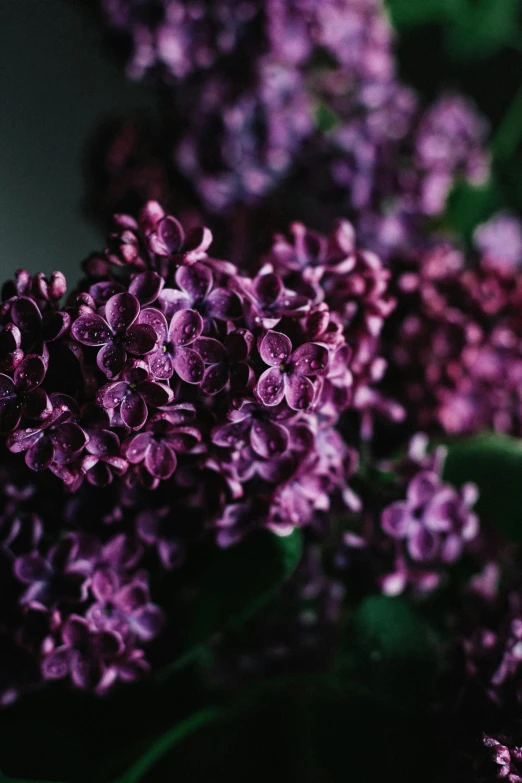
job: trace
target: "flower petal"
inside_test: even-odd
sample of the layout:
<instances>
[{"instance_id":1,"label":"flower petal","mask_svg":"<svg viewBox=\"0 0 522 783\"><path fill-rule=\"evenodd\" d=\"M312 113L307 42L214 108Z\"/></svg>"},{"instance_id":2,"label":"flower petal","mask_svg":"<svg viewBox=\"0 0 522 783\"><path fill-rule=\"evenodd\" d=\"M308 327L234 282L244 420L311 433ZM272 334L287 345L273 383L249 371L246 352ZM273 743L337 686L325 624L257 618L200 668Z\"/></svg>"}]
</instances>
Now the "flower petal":
<instances>
[{"instance_id":1,"label":"flower petal","mask_svg":"<svg viewBox=\"0 0 522 783\"><path fill-rule=\"evenodd\" d=\"M42 664L42 674L45 679L60 679L66 676L69 673L70 647L63 646L56 649L43 659Z\"/></svg>"},{"instance_id":2,"label":"flower petal","mask_svg":"<svg viewBox=\"0 0 522 783\"><path fill-rule=\"evenodd\" d=\"M224 389L229 379L229 371L227 365L224 363L212 364L206 369L200 388L205 394L214 395L218 393Z\"/></svg>"},{"instance_id":3,"label":"flower petal","mask_svg":"<svg viewBox=\"0 0 522 783\"><path fill-rule=\"evenodd\" d=\"M138 637L143 641L148 641L157 636L163 627L165 622L165 618L163 613L159 607L150 604L138 611L133 615L132 628Z\"/></svg>"},{"instance_id":4,"label":"flower petal","mask_svg":"<svg viewBox=\"0 0 522 783\"><path fill-rule=\"evenodd\" d=\"M114 596L118 589L118 582L115 571L109 568L102 568L97 570L93 576L90 588L96 600L102 602L108 601Z\"/></svg>"},{"instance_id":5,"label":"flower petal","mask_svg":"<svg viewBox=\"0 0 522 783\"><path fill-rule=\"evenodd\" d=\"M17 367L14 374L14 381L18 389L23 390L29 390L34 389L40 385L44 379L46 371L45 365L40 356L34 355L28 355Z\"/></svg>"},{"instance_id":6,"label":"flower petal","mask_svg":"<svg viewBox=\"0 0 522 783\"><path fill-rule=\"evenodd\" d=\"M25 459L27 466L34 471L40 471L46 469L52 462L54 454L53 444L48 437L40 437L38 441L27 450Z\"/></svg>"},{"instance_id":7,"label":"flower petal","mask_svg":"<svg viewBox=\"0 0 522 783\"><path fill-rule=\"evenodd\" d=\"M42 317L39 308L33 300L27 297L21 296L12 304L11 315L12 319L15 325L19 328L21 332L33 332L38 330L42 321Z\"/></svg>"},{"instance_id":8,"label":"flower petal","mask_svg":"<svg viewBox=\"0 0 522 783\"><path fill-rule=\"evenodd\" d=\"M49 579L52 573L49 563L37 552L32 552L16 558L13 566L16 577L21 581L27 584L38 582L43 582Z\"/></svg>"},{"instance_id":9,"label":"flower petal","mask_svg":"<svg viewBox=\"0 0 522 783\"><path fill-rule=\"evenodd\" d=\"M233 332L229 333L225 339L224 343L230 358L237 362L244 362L250 354L254 344L254 338L251 332L246 329L240 329Z\"/></svg>"},{"instance_id":10,"label":"flower petal","mask_svg":"<svg viewBox=\"0 0 522 783\"><path fill-rule=\"evenodd\" d=\"M226 352L224 346L220 341L213 338L201 337L194 342L193 347L200 355L206 364L217 364L225 361L226 357Z\"/></svg>"},{"instance_id":11,"label":"flower petal","mask_svg":"<svg viewBox=\"0 0 522 783\"><path fill-rule=\"evenodd\" d=\"M90 433L89 440L87 444L87 451L91 454L101 458L111 455L114 455L118 454L119 448L119 440L116 434L108 430L98 430Z\"/></svg>"},{"instance_id":12,"label":"flower petal","mask_svg":"<svg viewBox=\"0 0 522 783\"><path fill-rule=\"evenodd\" d=\"M10 433L17 429L21 419L21 405L15 397L14 399L0 401L0 433L5 434Z\"/></svg>"},{"instance_id":13,"label":"flower petal","mask_svg":"<svg viewBox=\"0 0 522 783\"><path fill-rule=\"evenodd\" d=\"M183 266L178 269L175 276L176 282L180 289L186 293L193 304L204 300L211 290L213 279L210 269L202 263L197 262L189 266Z\"/></svg>"},{"instance_id":14,"label":"flower petal","mask_svg":"<svg viewBox=\"0 0 522 783\"><path fill-rule=\"evenodd\" d=\"M52 405L46 392L42 388L37 388L25 395L23 406L24 415L29 419L43 419L50 415L52 411Z\"/></svg>"},{"instance_id":15,"label":"flower petal","mask_svg":"<svg viewBox=\"0 0 522 783\"><path fill-rule=\"evenodd\" d=\"M268 459L274 456L283 454L287 450L289 439L289 434L287 430L279 424L263 419L253 420L250 432L250 443L254 451L264 459Z\"/></svg>"},{"instance_id":16,"label":"flower petal","mask_svg":"<svg viewBox=\"0 0 522 783\"><path fill-rule=\"evenodd\" d=\"M381 526L385 533L394 538L401 539L407 535L412 519L410 512L409 505L403 501L398 501L384 508L381 515Z\"/></svg>"},{"instance_id":17,"label":"flower petal","mask_svg":"<svg viewBox=\"0 0 522 783\"><path fill-rule=\"evenodd\" d=\"M152 439L149 432L143 432L133 437L125 443L125 455L128 461L133 464L138 464L143 461Z\"/></svg>"},{"instance_id":18,"label":"flower petal","mask_svg":"<svg viewBox=\"0 0 522 783\"><path fill-rule=\"evenodd\" d=\"M80 316L73 324L70 332L76 341L89 346L98 346L105 345L111 337L111 332L108 325L105 320L95 313Z\"/></svg>"},{"instance_id":19,"label":"flower petal","mask_svg":"<svg viewBox=\"0 0 522 783\"><path fill-rule=\"evenodd\" d=\"M162 345L160 348L148 355L149 368L152 376L160 380L167 380L172 377L174 370L173 359L171 354L164 350Z\"/></svg>"},{"instance_id":20,"label":"flower petal","mask_svg":"<svg viewBox=\"0 0 522 783\"><path fill-rule=\"evenodd\" d=\"M284 286L280 277L273 273L269 273L265 274L259 274L253 282L254 290L257 298L264 307L275 302L284 290Z\"/></svg>"},{"instance_id":21,"label":"flower petal","mask_svg":"<svg viewBox=\"0 0 522 783\"><path fill-rule=\"evenodd\" d=\"M212 442L218 446L231 448L243 443L246 441L251 424L251 419L247 418L240 421L228 423L217 427L212 431Z\"/></svg>"},{"instance_id":22,"label":"flower petal","mask_svg":"<svg viewBox=\"0 0 522 783\"><path fill-rule=\"evenodd\" d=\"M136 297L129 293L121 293L115 295L109 299L105 307L105 313L107 321L110 327L115 334L123 334L136 320L140 310L140 306Z\"/></svg>"},{"instance_id":23,"label":"flower petal","mask_svg":"<svg viewBox=\"0 0 522 783\"><path fill-rule=\"evenodd\" d=\"M177 373L182 380L191 384L199 384L203 377L205 368L202 358L197 352L190 348L179 347L174 357L174 366Z\"/></svg>"},{"instance_id":24,"label":"flower petal","mask_svg":"<svg viewBox=\"0 0 522 783\"><path fill-rule=\"evenodd\" d=\"M186 346L192 343L200 336L203 329L203 321L199 313L193 310L181 310L173 315L169 329L169 340L176 346Z\"/></svg>"},{"instance_id":25,"label":"flower petal","mask_svg":"<svg viewBox=\"0 0 522 783\"><path fill-rule=\"evenodd\" d=\"M85 433L81 427L73 422L65 422L50 433L50 438L55 448L67 456L71 456L77 453L85 446L87 439Z\"/></svg>"},{"instance_id":26,"label":"flower petal","mask_svg":"<svg viewBox=\"0 0 522 783\"><path fill-rule=\"evenodd\" d=\"M180 222L172 216L165 216L158 224L156 230L158 238L164 248L166 254L177 254L182 250L185 239L184 231Z\"/></svg>"},{"instance_id":27,"label":"flower petal","mask_svg":"<svg viewBox=\"0 0 522 783\"><path fill-rule=\"evenodd\" d=\"M155 271L147 271L139 274L132 280L129 286L129 293L135 296L142 306L150 304L156 300L164 285L164 280Z\"/></svg>"},{"instance_id":28,"label":"flower petal","mask_svg":"<svg viewBox=\"0 0 522 783\"><path fill-rule=\"evenodd\" d=\"M279 332L269 330L262 339L259 347L259 351L261 358L265 364L275 367L278 367L286 361L292 352L292 345L290 339L285 335Z\"/></svg>"},{"instance_id":29,"label":"flower petal","mask_svg":"<svg viewBox=\"0 0 522 783\"><path fill-rule=\"evenodd\" d=\"M157 346L158 339L155 331L150 325L138 323L132 326L127 330L124 341L127 351L133 355L142 356L154 351Z\"/></svg>"},{"instance_id":30,"label":"flower petal","mask_svg":"<svg viewBox=\"0 0 522 783\"><path fill-rule=\"evenodd\" d=\"M283 399L285 394L284 377L278 368L274 367L265 371L260 377L256 389L256 393L260 401L267 406L274 406L279 404Z\"/></svg>"},{"instance_id":31,"label":"flower petal","mask_svg":"<svg viewBox=\"0 0 522 783\"><path fill-rule=\"evenodd\" d=\"M215 288L208 296L206 300L206 312L208 316L222 320L233 320L242 316L242 307L240 297L235 293L222 288Z\"/></svg>"},{"instance_id":32,"label":"flower petal","mask_svg":"<svg viewBox=\"0 0 522 783\"><path fill-rule=\"evenodd\" d=\"M146 324L152 327L156 333L159 343L163 343L167 340L168 330L167 321L164 315L161 311L154 308L146 308L140 312L139 321L142 324Z\"/></svg>"},{"instance_id":33,"label":"flower petal","mask_svg":"<svg viewBox=\"0 0 522 783\"><path fill-rule=\"evenodd\" d=\"M168 479L174 473L177 463L176 455L168 445L164 443L151 440L150 446L145 455L145 466L151 475L159 479Z\"/></svg>"},{"instance_id":34,"label":"flower petal","mask_svg":"<svg viewBox=\"0 0 522 783\"><path fill-rule=\"evenodd\" d=\"M295 410L305 410L311 407L315 399L315 387L310 379L303 375L294 374L284 376L286 399L289 407Z\"/></svg>"},{"instance_id":35,"label":"flower petal","mask_svg":"<svg viewBox=\"0 0 522 783\"><path fill-rule=\"evenodd\" d=\"M109 342L101 348L97 356L97 364L101 371L109 378L115 378L120 374L124 366L127 356L127 352L123 346L112 342Z\"/></svg>"},{"instance_id":36,"label":"flower petal","mask_svg":"<svg viewBox=\"0 0 522 783\"><path fill-rule=\"evenodd\" d=\"M428 561L434 558L438 552L439 544L439 539L435 534L425 528L419 526L418 530L412 535L408 537L407 546L408 551L412 559L416 561Z\"/></svg>"},{"instance_id":37,"label":"flower petal","mask_svg":"<svg viewBox=\"0 0 522 783\"><path fill-rule=\"evenodd\" d=\"M170 403L174 397L174 392L170 387L164 384L147 381L140 384L139 389L140 393L143 397L148 405L155 407L161 407Z\"/></svg>"},{"instance_id":38,"label":"flower petal","mask_svg":"<svg viewBox=\"0 0 522 783\"><path fill-rule=\"evenodd\" d=\"M314 343L307 343L300 346L293 352L291 360L292 364L292 369L297 373L305 375L313 375L324 372L328 366L329 355L327 347Z\"/></svg>"},{"instance_id":39,"label":"flower petal","mask_svg":"<svg viewBox=\"0 0 522 783\"><path fill-rule=\"evenodd\" d=\"M99 390L97 400L98 404L104 408L110 410L118 407L124 399L129 387L128 383L125 381L120 381L106 384Z\"/></svg>"},{"instance_id":40,"label":"flower petal","mask_svg":"<svg viewBox=\"0 0 522 783\"><path fill-rule=\"evenodd\" d=\"M122 419L125 425L131 429L139 429L145 424L147 417L148 411L146 403L140 393L128 392L121 404L120 413Z\"/></svg>"}]
</instances>

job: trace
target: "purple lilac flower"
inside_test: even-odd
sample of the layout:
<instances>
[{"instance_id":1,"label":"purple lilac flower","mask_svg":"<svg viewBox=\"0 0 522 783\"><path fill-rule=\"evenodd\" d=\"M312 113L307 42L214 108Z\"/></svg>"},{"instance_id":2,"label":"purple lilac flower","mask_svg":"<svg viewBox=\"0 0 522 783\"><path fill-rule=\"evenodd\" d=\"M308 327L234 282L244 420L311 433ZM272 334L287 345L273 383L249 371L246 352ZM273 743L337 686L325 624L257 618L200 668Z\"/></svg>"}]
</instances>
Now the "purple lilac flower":
<instances>
[{"instance_id":1,"label":"purple lilac flower","mask_svg":"<svg viewBox=\"0 0 522 783\"><path fill-rule=\"evenodd\" d=\"M309 408L313 404L316 393L316 389L310 377L324 373L328 367L328 349L316 343L305 343L292 352L292 343L286 335L269 330L262 339L259 348L261 359L270 367L259 378L255 393L265 406L279 405L285 397L290 408L297 410Z\"/></svg>"},{"instance_id":2,"label":"purple lilac flower","mask_svg":"<svg viewBox=\"0 0 522 783\"><path fill-rule=\"evenodd\" d=\"M45 377L46 367L41 357L29 355L25 357L15 369L13 379L6 375L0 373L0 431L5 433L17 429L22 417L33 420L44 419L51 413L51 406L48 395L40 387Z\"/></svg>"},{"instance_id":3,"label":"purple lilac flower","mask_svg":"<svg viewBox=\"0 0 522 783\"><path fill-rule=\"evenodd\" d=\"M501 265L509 268L519 265L522 260L522 225L517 217L507 212L500 212L481 224L475 229L473 237L476 248L485 259L493 264Z\"/></svg>"},{"instance_id":4,"label":"purple lilac flower","mask_svg":"<svg viewBox=\"0 0 522 783\"><path fill-rule=\"evenodd\" d=\"M394 470L394 493L401 498L387 504L383 499L375 504L375 509L363 508L359 532L350 531L345 534L345 545L349 551L366 551L369 561L373 559L377 578L383 592L388 595L398 595L408 588L421 592L429 592L439 585L448 566L460 559L479 534L479 521L472 508L478 496L477 487L472 484L465 484L458 490L441 479L445 453L441 446L433 455L426 454L428 440L420 433L410 441L408 459L386 467Z\"/></svg>"},{"instance_id":5,"label":"purple lilac flower","mask_svg":"<svg viewBox=\"0 0 522 783\"><path fill-rule=\"evenodd\" d=\"M473 433L489 428L505 433L520 434L520 381L521 373L520 312L522 288L516 271L484 260L476 269L465 269L463 256L451 246L439 246L418 257L397 266L393 283L399 304L396 313L389 321L384 336L385 351L391 370L385 382L387 390L408 410L411 426L434 432L445 431L452 434Z\"/></svg>"},{"instance_id":6,"label":"purple lilac flower","mask_svg":"<svg viewBox=\"0 0 522 783\"><path fill-rule=\"evenodd\" d=\"M341 222L328 238L312 234L304 226L294 227L295 243L278 238L269 262L262 258L251 276L239 275L234 264L209 257L209 231L196 229L188 241L180 223L153 202L144 206L138 220L119 214L109 249L86 264L86 276L66 301L69 326L43 360L41 353L33 360L46 375L40 381L52 409L46 418L33 420L25 407L6 440L11 452L26 452L26 463L36 471L50 470L76 496L86 483L104 508L105 497L114 499L99 515L110 524L125 525L170 564L185 547L177 532L168 530L169 510L163 524L136 527L132 505L122 504L122 493L158 492L164 483L170 497L179 497L177 515L205 513L202 528L215 529L220 542L236 540L258 524L288 535L294 527L318 524L332 507L354 506L354 496L347 484L356 467L353 446L344 442L334 429L344 411L355 410L353 388L372 388L382 362L377 356L380 327L394 305L386 289L388 274L374 256L357 250L352 226ZM20 273L12 287L14 297L3 311L6 322L11 317L12 301L35 296L39 306L59 308L59 300L48 292L62 293L63 283L56 276L55 283ZM95 526L78 506L69 523L81 517L89 529ZM30 355L13 375L13 388L31 361ZM256 515L243 515L241 508L249 509L251 495L257 505ZM159 510L170 509L173 500L160 503ZM65 357L66 372L59 366Z\"/></svg>"},{"instance_id":7,"label":"purple lilac flower","mask_svg":"<svg viewBox=\"0 0 522 783\"><path fill-rule=\"evenodd\" d=\"M120 380L106 384L99 391L98 401L101 406L109 410L119 408L119 414L124 425L131 430L141 429L147 420L149 411L148 406L159 408L166 405L173 400L174 394L169 386L151 380L149 372L145 363L141 362L130 366L123 370Z\"/></svg>"},{"instance_id":8,"label":"purple lilac flower","mask_svg":"<svg viewBox=\"0 0 522 783\"><path fill-rule=\"evenodd\" d=\"M95 313L80 316L72 325L72 335L79 342L88 346L101 347L97 355L97 366L110 378L115 378L121 373L128 355L142 356L153 351L156 345L156 332L147 324L136 323L140 309L139 302L132 294L120 293L110 298L105 307L105 318Z\"/></svg>"},{"instance_id":9,"label":"purple lilac flower","mask_svg":"<svg viewBox=\"0 0 522 783\"><path fill-rule=\"evenodd\" d=\"M509 783L522 783L522 748L514 744L512 738L501 735L494 735L484 734L482 738L483 751L480 755L477 766L481 774L483 780L505 780Z\"/></svg>"}]
</instances>

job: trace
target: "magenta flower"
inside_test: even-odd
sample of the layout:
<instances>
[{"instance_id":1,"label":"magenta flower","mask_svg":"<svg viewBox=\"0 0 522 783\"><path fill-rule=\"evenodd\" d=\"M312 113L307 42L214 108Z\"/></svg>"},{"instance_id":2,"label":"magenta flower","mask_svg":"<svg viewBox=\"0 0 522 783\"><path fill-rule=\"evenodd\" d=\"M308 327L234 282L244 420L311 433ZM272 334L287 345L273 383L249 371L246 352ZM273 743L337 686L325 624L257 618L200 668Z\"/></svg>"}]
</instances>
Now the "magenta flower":
<instances>
[{"instance_id":1,"label":"magenta flower","mask_svg":"<svg viewBox=\"0 0 522 783\"><path fill-rule=\"evenodd\" d=\"M204 371L204 363L198 352L192 346L203 331L203 321L199 313L190 309L181 309L173 314L169 324L161 311L152 308L148 308L142 311L140 318L141 323L146 324L153 328L157 337L158 347L149 355L148 360L151 373L153 377L159 380L169 380L175 372L184 381L191 384L197 384L201 381Z\"/></svg>"},{"instance_id":2,"label":"magenta flower","mask_svg":"<svg viewBox=\"0 0 522 783\"><path fill-rule=\"evenodd\" d=\"M163 290L159 298L167 317L180 310L192 309L201 314L205 324L205 331L211 328L215 320L224 321L237 319L242 313L241 301L237 293L221 287L214 287L214 279L211 269L203 263L198 262L188 266L182 266L178 268L174 279L180 290L169 288Z\"/></svg>"},{"instance_id":3,"label":"magenta flower","mask_svg":"<svg viewBox=\"0 0 522 783\"><path fill-rule=\"evenodd\" d=\"M87 596L88 581L92 571L92 560L83 556L77 537L73 535L69 535L49 550L47 557L43 557L39 552L35 551L17 558L14 564L14 571L16 576L20 581L28 586L22 598L22 602L30 605L39 604L49 607L55 605L59 602L71 603L85 600Z\"/></svg>"},{"instance_id":4,"label":"magenta flower","mask_svg":"<svg viewBox=\"0 0 522 783\"><path fill-rule=\"evenodd\" d=\"M51 413L40 423L31 427L17 430L8 437L7 446L14 453L26 452L25 460L27 465L33 470L38 471L48 468L55 462L60 466L71 462L80 454L87 442L87 438L82 428L71 419L77 414L76 405L72 399L67 403L65 395L52 394L50 398L52 409Z\"/></svg>"},{"instance_id":5,"label":"magenta flower","mask_svg":"<svg viewBox=\"0 0 522 783\"><path fill-rule=\"evenodd\" d=\"M51 413L52 407L46 392L40 386L44 379L46 371L46 367L41 357L32 355L27 357L16 367L13 380L6 375L0 373L0 432L11 432L17 428L23 415L29 419L42 419Z\"/></svg>"},{"instance_id":6,"label":"magenta flower","mask_svg":"<svg viewBox=\"0 0 522 783\"><path fill-rule=\"evenodd\" d=\"M147 366L144 362L138 362L123 370L120 380L108 383L99 390L98 401L101 406L109 410L118 408L123 424L132 430L139 429L145 424L148 414L148 407L161 407L172 401L174 394L169 386L151 380Z\"/></svg>"},{"instance_id":7,"label":"magenta flower","mask_svg":"<svg viewBox=\"0 0 522 783\"><path fill-rule=\"evenodd\" d=\"M102 631L117 632L125 639L130 635L144 641L149 641L158 634L164 623L163 611L151 603L147 584L138 574L128 583L121 584L115 571L109 568L96 570L90 588L96 600L90 607L87 613L86 618L96 630Z\"/></svg>"},{"instance_id":8,"label":"magenta flower","mask_svg":"<svg viewBox=\"0 0 522 783\"><path fill-rule=\"evenodd\" d=\"M310 301L307 297L287 289L281 278L272 271L272 267L269 264L262 268L258 275L251 281L247 279L241 279L237 284L243 294L248 298L250 307L247 317L254 325L261 326L266 329L273 329L279 322L283 316L295 317L305 312L310 306Z\"/></svg>"},{"instance_id":9,"label":"magenta flower","mask_svg":"<svg viewBox=\"0 0 522 783\"><path fill-rule=\"evenodd\" d=\"M292 343L285 334L269 330L262 339L259 349L262 360L271 367L260 376L256 389L257 396L264 405L275 406L282 402L285 397L289 406L294 410L303 410L311 407L315 399L316 388L309 377L324 373L328 367L328 349L316 343L305 343L292 352Z\"/></svg>"},{"instance_id":10,"label":"magenta flower","mask_svg":"<svg viewBox=\"0 0 522 783\"><path fill-rule=\"evenodd\" d=\"M97 357L97 366L110 378L116 378L123 369L128 355L143 356L153 351L156 344L156 333L148 324L136 323L140 310L139 300L130 293L120 293L111 297L105 307L105 318L95 313L80 316L72 325L72 335L79 342L87 346L100 347Z\"/></svg>"},{"instance_id":11,"label":"magenta flower","mask_svg":"<svg viewBox=\"0 0 522 783\"><path fill-rule=\"evenodd\" d=\"M201 337L196 341L195 346L204 362L209 365L206 369L200 388L206 394L213 395L223 390L229 381L233 390L246 389L254 378L254 374L247 361L252 349L254 341L253 335L246 329L239 329L228 334L223 343L213 338Z\"/></svg>"},{"instance_id":12,"label":"magenta flower","mask_svg":"<svg viewBox=\"0 0 522 783\"><path fill-rule=\"evenodd\" d=\"M284 453L288 446L290 438L288 428L284 426L276 419L282 420L289 419L293 414L283 403L278 411L274 406L267 409L262 405L246 400L238 409L229 413L230 422L215 427L212 433L212 442L219 446L231 448L248 442L255 453L264 460Z\"/></svg>"},{"instance_id":13,"label":"magenta flower","mask_svg":"<svg viewBox=\"0 0 522 783\"><path fill-rule=\"evenodd\" d=\"M169 415L166 411L153 416L146 430L136 435L124 444L124 453L130 464L143 464L151 476L158 479L167 479L174 473L177 463L176 453L188 453L201 441L201 434L197 428L189 426L183 426L169 421Z\"/></svg>"},{"instance_id":14,"label":"magenta flower","mask_svg":"<svg viewBox=\"0 0 522 783\"><path fill-rule=\"evenodd\" d=\"M74 685L81 689L105 690L103 677L108 671L110 663L124 652L124 644L120 635L113 632L92 630L86 620L80 616L72 614L64 623L61 634L63 644L44 657L42 664L42 674L45 679L61 679L69 675Z\"/></svg>"}]
</instances>

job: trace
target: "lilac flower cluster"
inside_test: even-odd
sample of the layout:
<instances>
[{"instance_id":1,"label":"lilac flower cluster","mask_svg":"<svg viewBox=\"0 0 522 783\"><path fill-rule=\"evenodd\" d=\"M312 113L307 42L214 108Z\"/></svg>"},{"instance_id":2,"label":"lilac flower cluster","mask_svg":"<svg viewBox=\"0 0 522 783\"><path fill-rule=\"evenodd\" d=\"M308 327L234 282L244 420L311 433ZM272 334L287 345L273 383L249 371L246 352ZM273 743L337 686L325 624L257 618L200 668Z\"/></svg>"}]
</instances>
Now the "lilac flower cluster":
<instances>
[{"instance_id":1,"label":"lilac flower cluster","mask_svg":"<svg viewBox=\"0 0 522 783\"><path fill-rule=\"evenodd\" d=\"M0 612L0 648L2 652L2 672L0 676L0 704L10 704L21 692L40 686L46 681L68 678L75 687L102 694L119 682L131 682L145 675L150 668L142 648L162 631L163 612L149 600L148 573L139 566L145 550L135 535L120 532L102 536L84 530L67 532L64 528L73 516L71 502L58 483L31 481L30 472L21 470L4 455L2 473L2 512L0 516L0 576L2 587L2 604Z\"/></svg>"},{"instance_id":2,"label":"lilac flower cluster","mask_svg":"<svg viewBox=\"0 0 522 783\"><path fill-rule=\"evenodd\" d=\"M204 473L215 475L205 526L216 526L221 545L233 542L252 526L263 525L283 534L311 522L337 502L357 504L346 482L356 466L356 438L349 447L335 428L343 411L380 407L373 389L385 366L378 356L380 331L394 304L387 292L388 274L374 255L356 250L352 226L341 222L327 238L294 226L294 243L279 238L253 278L239 275L234 265L208 256L212 236L207 229L194 229L186 235L178 221L150 201L137 219L119 214L105 254L90 256L85 265L87 275L63 307L58 304L66 285L61 277L46 278L19 273L13 287L7 287L2 311L5 373L0 376L2 430L10 452L24 454L26 465L34 471L49 470L73 491L85 482L102 488L117 480L117 486L157 488L161 481L174 481L175 492L190 495ZM163 561L172 560L168 543L161 546ZM151 542L160 534L149 532Z\"/></svg>"},{"instance_id":3,"label":"lilac flower cluster","mask_svg":"<svg viewBox=\"0 0 522 783\"><path fill-rule=\"evenodd\" d=\"M522 748L515 745L510 738L503 736L492 736L484 734L482 742L484 751L484 755L488 757L489 777L482 777L482 780L505 780L509 783L522 783Z\"/></svg>"},{"instance_id":4,"label":"lilac flower cluster","mask_svg":"<svg viewBox=\"0 0 522 783\"><path fill-rule=\"evenodd\" d=\"M399 305L385 336L387 358L394 371L389 377L388 390L409 410L411 427L454 434L472 433L491 428L504 433L520 434L521 409L520 392L522 335L521 306L522 286L515 268L492 262L487 256L475 269L466 268L463 255L448 245L436 247L397 266L393 286Z\"/></svg>"},{"instance_id":5,"label":"lilac flower cluster","mask_svg":"<svg viewBox=\"0 0 522 783\"><path fill-rule=\"evenodd\" d=\"M124 3L119 0L103 0L100 5L107 29L117 34L128 60L128 74L135 78L150 76L163 85L163 139L159 165L168 172L172 157L198 193L205 214L225 211L232 205L256 203L289 172L306 138L315 144L317 117L324 107L338 115L343 128L338 135L349 155L355 144L363 158L375 154L374 147L385 139L401 136L412 106L411 92L397 85L392 48L392 30L379 0L310 0L288 3L277 0L256 0L246 3L232 0L219 4L178 1ZM143 186L142 174L148 168L158 184L157 161L146 160L150 149L144 131L143 164L128 160L129 170L123 183L132 191ZM110 157L119 147L125 153L128 136L123 127L121 135L108 140L101 166L110 167ZM155 197L152 189L144 195Z\"/></svg>"},{"instance_id":6,"label":"lilac flower cluster","mask_svg":"<svg viewBox=\"0 0 522 783\"><path fill-rule=\"evenodd\" d=\"M386 467L391 470L392 482L378 502L369 503L364 506L358 529L347 532L344 537L345 550L339 552L339 567L349 567L357 557L363 558L369 570L373 571L383 593L390 595L400 594L408 588L420 593L429 592L440 584L448 567L459 559L479 534L479 521L472 508L477 498L477 487L466 483L459 491L441 479L446 451L440 446L432 452L427 452L428 441L424 435L418 434L411 440L407 460ZM391 494L396 499L389 503Z\"/></svg>"},{"instance_id":7,"label":"lilac flower cluster","mask_svg":"<svg viewBox=\"0 0 522 783\"><path fill-rule=\"evenodd\" d=\"M122 0L101 0L100 5L108 29L127 41L127 71L131 78L139 79L151 75L166 82L184 79L191 74L207 70L228 61L250 59L269 53L276 59L294 66L307 62L317 48L325 49L343 66L358 68L373 76L388 75L393 66L389 52L390 27L382 14L378 0L328 0L322 3L315 0L295 0L289 3L282 0L253 0L249 2L227 0L217 6L210 2L195 2L191 0L160 0L156 2L126 2Z\"/></svg>"}]
</instances>

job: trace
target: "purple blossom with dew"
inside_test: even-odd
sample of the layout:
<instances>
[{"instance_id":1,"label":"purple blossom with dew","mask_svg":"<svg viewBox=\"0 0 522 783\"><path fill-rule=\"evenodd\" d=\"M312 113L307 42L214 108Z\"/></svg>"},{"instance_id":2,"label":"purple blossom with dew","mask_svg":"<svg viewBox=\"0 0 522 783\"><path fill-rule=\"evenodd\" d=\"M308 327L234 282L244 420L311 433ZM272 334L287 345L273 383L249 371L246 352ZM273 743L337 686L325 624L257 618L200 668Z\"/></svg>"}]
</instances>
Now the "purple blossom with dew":
<instances>
[{"instance_id":1,"label":"purple blossom with dew","mask_svg":"<svg viewBox=\"0 0 522 783\"><path fill-rule=\"evenodd\" d=\"M98 367L110 378L115 378L121 373L129 354L133 356L142 356L153 351L156 345L156 333L148 324L136 323L141 308L136 297L128 293L120 293L110 298L105 306L105 318L98 314L82 315L74 322L71 331L73 338L85 346L100 347L97 357Z\"/></svg>"}]
</instances>

